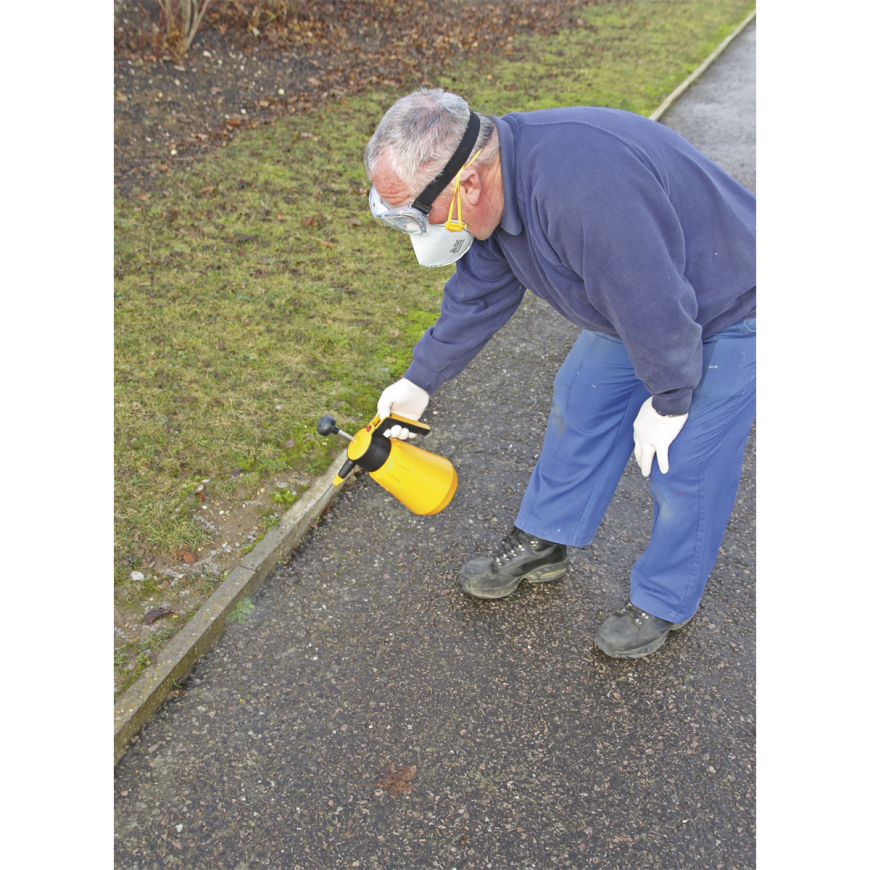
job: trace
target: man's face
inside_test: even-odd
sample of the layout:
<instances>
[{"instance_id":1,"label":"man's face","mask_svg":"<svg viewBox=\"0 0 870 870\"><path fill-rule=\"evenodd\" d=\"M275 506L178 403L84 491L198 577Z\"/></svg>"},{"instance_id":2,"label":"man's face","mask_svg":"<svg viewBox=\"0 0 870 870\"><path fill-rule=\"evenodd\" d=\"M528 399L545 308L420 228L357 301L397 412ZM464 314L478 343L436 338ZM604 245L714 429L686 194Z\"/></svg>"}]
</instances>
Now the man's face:
<instances>
[{"instance_id":1,"label":"man's face","mask_svg":"<svg viewBox=\"0 0 870 870\"><path fill-rule=\"evenodd\" d=\"M392 207L409 206L420 192L411 191L390 168L383 166L383 161L375 170L372 177L372 184L383 200ZM453 189L452 182L435 198L428 216L429 223L435 225L442 225L447 221ZM469 230L474 234L464 211L463 218L469 225Z\"/></svg>"}]
</instances>

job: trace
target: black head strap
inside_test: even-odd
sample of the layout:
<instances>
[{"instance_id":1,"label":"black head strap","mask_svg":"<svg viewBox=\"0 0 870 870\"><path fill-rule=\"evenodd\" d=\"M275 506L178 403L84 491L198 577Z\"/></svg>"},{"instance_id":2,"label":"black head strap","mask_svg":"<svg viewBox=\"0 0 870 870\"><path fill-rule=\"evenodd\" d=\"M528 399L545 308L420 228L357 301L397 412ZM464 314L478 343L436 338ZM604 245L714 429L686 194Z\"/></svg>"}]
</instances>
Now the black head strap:
<instances>
[{"instance_id":1,"label":"black head strap","mask_svg":"<svg viewBox=\"0 0 870 870\"><path fill-rule=\"evenodd\" d=\"M433 202L466 163L477 140L480 127L480 121L476 113L472 111L464 135L455 152L441 172L427 186L412 204L411 206L426 215L430 212Z\"/></svg>"}]
</instances>

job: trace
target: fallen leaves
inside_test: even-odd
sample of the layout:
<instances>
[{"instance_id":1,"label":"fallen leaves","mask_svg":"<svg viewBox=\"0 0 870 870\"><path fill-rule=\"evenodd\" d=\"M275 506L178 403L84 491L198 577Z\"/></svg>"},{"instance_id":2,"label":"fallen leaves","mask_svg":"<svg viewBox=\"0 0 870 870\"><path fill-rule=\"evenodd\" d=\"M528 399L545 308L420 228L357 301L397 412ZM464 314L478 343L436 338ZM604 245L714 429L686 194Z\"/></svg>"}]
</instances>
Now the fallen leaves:
<instances>
[{"instance_id":1,"label":"fallen leaves","mask_svg":"<svg viewBox=\"0 0 870 870\"><path fill-rule=\"evenodd\" d=\"M378 785L386 791L392 798L396 798L400 794L409 794L413 787L409 782L416 777L417 765L404 766L397 769L391 761L377 773Z\"/></svg>"},{"instance_id":2,"label":"fallen leaves","mask_svg":"<svg viewBox=\"0 0 870 870\"><path fill-rule=\"evenodd\" d=\"M159 618L175 613L170 609L159 607L147 612L144 616L143 620L146 625L151 625Z\"/></svg>"},{"instance_id":3,"label":"fallen leaves","mask_svg":"<svg viewBox=\"0 0 870 870\"><path fill-rule=\"evenodd\" d=\"M577 15L591 0L509 0L498 3L433 3L428 0L371 0L365 3L336 3L332 0L309 0L304 4L277 4L283 8L264 21L258 3L212 3L202 23L203 36L230 51L221 67L210 51L199 52L194 67L184 63L168 64L174 58L153 56L159 47L148 45L140 26L115 26L116 73L115 110L122 123L116 126L116 169L118 190L133 197L142 187L152 184L153 133L177 135L181 147L192 150L184 159L194 159L202 148L229 142L241 130L269 123L275 115L303 113L327 101L374 89L416 85L431 86L436 73L454 55L510 54L515 36L525 33L549 34L586 25ZM158 116L144 121L136 109L158 84L169 94L181 83L187 98L182 114L176 100L157 99ZM128 75L128 61L148 65L148 76ZM261 82L274 81L274 93L258 91ZM290 56L299 63L288 66Z\"/></svg>"}]
</instances>

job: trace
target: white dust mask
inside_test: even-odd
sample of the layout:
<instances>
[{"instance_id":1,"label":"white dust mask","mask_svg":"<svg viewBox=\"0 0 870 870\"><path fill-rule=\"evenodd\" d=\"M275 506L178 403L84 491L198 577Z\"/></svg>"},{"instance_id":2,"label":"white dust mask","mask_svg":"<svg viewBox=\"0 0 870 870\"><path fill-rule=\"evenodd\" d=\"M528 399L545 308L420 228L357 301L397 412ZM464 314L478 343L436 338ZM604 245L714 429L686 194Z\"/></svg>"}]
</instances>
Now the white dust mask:
<instances>
[{"instance_id":1,"label":"white dust mask","mask_svg":"<svg viewBox=\"0 0 870 870\"><path fill-rule=\"evenodd\" d=\"M445 225L437 225L429 224L425 233L412 233L410 237L418 262L422 266L434 267L448 265L455 262L467 252L474 240L474 236L465 228L458 231L449 231Z\"/></svg>"}]
</instances>

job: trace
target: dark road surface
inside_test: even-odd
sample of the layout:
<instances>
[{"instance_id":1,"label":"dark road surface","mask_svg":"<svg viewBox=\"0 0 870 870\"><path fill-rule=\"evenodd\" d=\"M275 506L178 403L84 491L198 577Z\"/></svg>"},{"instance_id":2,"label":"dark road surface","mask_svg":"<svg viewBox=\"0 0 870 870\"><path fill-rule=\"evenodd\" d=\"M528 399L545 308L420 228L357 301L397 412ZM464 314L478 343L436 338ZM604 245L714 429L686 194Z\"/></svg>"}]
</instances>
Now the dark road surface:
<instances>
[{"instance_id":1,"label":"dark road surface","mask_svg":"<svg viewBox=\"0 0 870 870\"><path fill-rule=\"evenodd\" d=\"M647 544L653 501L632 459L592 546L571 550L568 576L555 584L525 585L505 601L481 602L460 594L455 579L462 564L502 537L511 526L547 425L553 379L578 331L530 294L518 313L461 376L438 390L424 419L434 427L425 447L454 461L460 485L450 506L435 517L416 517L366 476L346 487L319 527L263 587L246 622L230 625L221 641L195 668L183 693L166 702L118 764L115 771L116 867L214 870L372 868L688 868L751 868L755 861L755 435L750 437L735 511L696 618L648 660L611 660L596 650L592 641L600 621L627 597L630 566ZM663 119L755 190L755 27L753 23ZM388 765L417 767L408 793L391 796L377 774Z\"/></svg>"}]
</instances>

